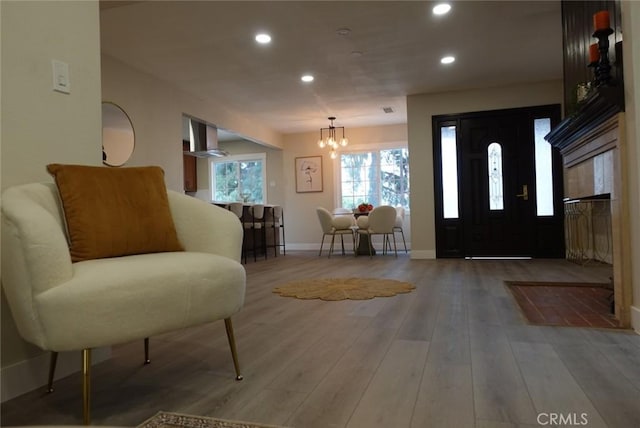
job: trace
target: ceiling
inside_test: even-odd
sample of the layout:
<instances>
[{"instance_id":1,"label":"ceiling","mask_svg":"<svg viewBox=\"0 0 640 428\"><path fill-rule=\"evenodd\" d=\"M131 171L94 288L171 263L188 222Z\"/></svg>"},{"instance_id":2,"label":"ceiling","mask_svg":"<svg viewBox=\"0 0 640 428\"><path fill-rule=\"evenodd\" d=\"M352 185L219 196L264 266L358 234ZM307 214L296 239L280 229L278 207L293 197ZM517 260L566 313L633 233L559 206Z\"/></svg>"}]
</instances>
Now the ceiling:
<instances>
[{"instance_id":1,"label":"ceiling","mask_svg":"<svg viewBox=\"0 0 640 428\"><path fill-rule=\"evenodd\" d=\"M327 116L336 116L335 126L354 127L406 123L406 95L432 93L551 80L562 78L561 10L559 1L452 1L452 10L445 16L434 16L430 10L437 2L419 1L138 1L115 2L102 0L101 5L101 46L102 52L179 87L187 92L233 111L241 112L282 133L305 132L328 126ZM254 40L255 34L264 31L273 36L270 45L259 45ZM456 56L456 61L449 65L440 64L440 58L447 54ZM315 81L303 84L299 78L306 73L314 74ZM340 28L351 29L348 35L337 34ZM393 113L384 113L383 107L391 107Z\"/></svg>"}]
</instances>

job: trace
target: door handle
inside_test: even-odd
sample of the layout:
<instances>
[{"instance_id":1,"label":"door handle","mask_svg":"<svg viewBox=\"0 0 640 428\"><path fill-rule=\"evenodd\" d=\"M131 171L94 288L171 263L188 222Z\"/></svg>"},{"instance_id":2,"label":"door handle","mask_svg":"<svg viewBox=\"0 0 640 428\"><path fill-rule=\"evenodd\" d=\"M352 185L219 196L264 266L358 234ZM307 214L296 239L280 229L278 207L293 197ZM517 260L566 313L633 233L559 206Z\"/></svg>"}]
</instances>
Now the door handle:
<instances>
[{"instance_id":1,"label":"door handle","mask_svg":"<svg viewBox=\"0 0 640 428\"><path fill-rule=\"evenodd\" d=\"M521 194L517 194L516 197L523 198L523 200L527 201L528 199L528 185L524 184L523 186L522 184L522 192Z\"/></svg>"}]
</instances>

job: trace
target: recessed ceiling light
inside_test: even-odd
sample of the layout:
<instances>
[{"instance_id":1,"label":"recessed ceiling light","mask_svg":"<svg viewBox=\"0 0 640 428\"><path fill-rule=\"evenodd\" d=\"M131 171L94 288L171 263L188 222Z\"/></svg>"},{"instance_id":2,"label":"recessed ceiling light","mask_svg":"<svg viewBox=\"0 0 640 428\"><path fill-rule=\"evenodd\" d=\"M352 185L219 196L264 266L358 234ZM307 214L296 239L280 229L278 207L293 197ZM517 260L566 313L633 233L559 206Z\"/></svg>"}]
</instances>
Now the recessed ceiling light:
<instances>
[{"instance_id":1,"label":"recessed ceiling light","mask_svg":"<svg viewBox=\"0 0 640 428\"><path fill-rule=\"evenodd\" d=\"M451 6L449 4L445 3L441 3L437 5L432 9L434 15L443 15L447 13L451 10Z\"/></svg>"},{"instance_id":2,"label":"recessed ceiling light","mask_svg":"<svg viewBox=\"0 0 640 428\"><path fill-rule=\"evenodd\" d=\"M352 29L345 27L341 28L338 28L336 31L337 34L341 36L346 36L350 34Z\"/></svg>"},{"instance_id":3,"label":"recessed ceiling light","mask_svg":"<svg viewBox=\"0 0 640 428\"><path fill-rule=\"evenodd\" d=\"M454 62L455 61L455 57L451 56L446 56L442 58L441 58L440 62L443 64L450 64Z\"/></svg>"},{"instance_id":4,"label":"recessed ceiling light","mask_svg":"<svg viewBox=\"0 0 640 428\"><path fill-rule=\"evenodd\" d=\"M302 81L305 82L312 82L314 80L314 76L310 75L303 75L301 78Z\"/></svg>"},{"instance_id":5,"label":"recessed ceiling light","mask_svg":"<svg viewBox=\"0 0 640 428\"><path fill-rule=\"evenodd\" d=\"M256 41L261 44L267 44L271 42L271 36L265 33L261 33L256 35L255 38Z\"/></svg>"}]
</instances>

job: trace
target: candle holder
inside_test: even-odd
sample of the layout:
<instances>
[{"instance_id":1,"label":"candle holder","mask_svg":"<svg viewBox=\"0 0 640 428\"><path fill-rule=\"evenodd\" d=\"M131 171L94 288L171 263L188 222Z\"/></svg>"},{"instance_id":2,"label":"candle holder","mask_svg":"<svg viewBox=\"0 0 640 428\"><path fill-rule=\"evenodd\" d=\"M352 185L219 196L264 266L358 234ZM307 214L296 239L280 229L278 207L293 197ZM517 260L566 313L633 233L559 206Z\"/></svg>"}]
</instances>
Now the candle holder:
<instances>
[{"instance_id":1,"label":"candle holder","mask_svg":"<svg viewBox=\"0 0 640 428\"><path fill-rule=\"evenodd\" d=\"M593 80L590 81L590 89L592 89L598 86L598 78L596 68L598 65L599 61L592 61L586 66L591 69L593 74Z\"/></svg>"},{"instance_id":2,"label":"candle holder","mask_svg":"<svg viewBox=\"0 0 640 428\"><path fill-rule=\"evenodd\" d=\"M593 66L594 70L596 86L609 86L611 82L611 67L608 56L609 46L609 36L614 33L611 27L607 28L597 29L592 35L598 39L599 60Z\"/></svg>"}]
</instances>

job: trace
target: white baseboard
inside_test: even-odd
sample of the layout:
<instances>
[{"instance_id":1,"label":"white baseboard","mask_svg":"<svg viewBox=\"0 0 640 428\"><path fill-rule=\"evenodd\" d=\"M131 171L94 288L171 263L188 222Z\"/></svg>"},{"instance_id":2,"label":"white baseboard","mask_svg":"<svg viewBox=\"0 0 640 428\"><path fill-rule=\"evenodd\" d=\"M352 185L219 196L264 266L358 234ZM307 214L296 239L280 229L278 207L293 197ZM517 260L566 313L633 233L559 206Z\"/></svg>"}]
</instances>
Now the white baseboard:
<instances>
[{"instance_id":1,"label":"white baseboard","mask_svg":"<svg viewBox=\"0 0 640 428\"><path fill-rule=\"evenodd\" d=\"M321 245L317 244L293 243L286 243L286 249L288 250L299 251L318 251ZM352 246L348 247L352 249Z\"/></svg>"},{"instance_id":2,"label":"white baseboard","mask_svg":"<svg viewBox=\"0 0 640 428\"><path fill-rule=\"evenodd\" d=\"M286 250L299 251L314 251L318 252L320 248L320 243L286 243ZM345 239L345 251L353 251L353 245L349 237L348 239ZM329 248L330 242L330 238L324 240L323 252ZM340 251L340 241L336 241L334 245L334 251ZM398 252L404 252L404 247L401 241L398 245ZM378 242L374 237L374 245L376 245L376 249L380 245L382 245L382 241ZM411 247L410 242L407 242L407 247L411 252ZM435 251L431 251L430 253L433 253L433 257L425 257L428 258L435 258Z\"/></svg>"},{"instance_id":3,"label":"white baseboard","mask_svg":"<svg viewBox=\"0 0 640 428\"><path fill-rule=\"evenodd\" d=\"M631 306L631 325L637 334L640 334L640 307L636 306Z\"/></svg>"},{"instance_id":4,"label":"white baseboard","mask_svg":"<svg viewBox=\"0 0 640 428\"><path fill-rule=\"evenodd\" d=\"M45 352L33 358L5 367L0 370L1 392L1 401L3 402L11 399L41 387L46 387L48 376L50 356L50 352ZM65 352L59 353L56 366L56 371L55 380L60 379L81 370L81 351ZM111 348L97 348L92 351L92 365L93 365L111 358Z\"/></svg>"},{"instance_id":5,"label":"white baseboard","mask_svg":"<svg viewBox=\"0 0 640 428\"><path fill-rule=\"evenodd\" d=\"M435 250L412 250L410 254L410 258L413 259L436 259L436 254Z\"/></svg>"}]
</instances>

